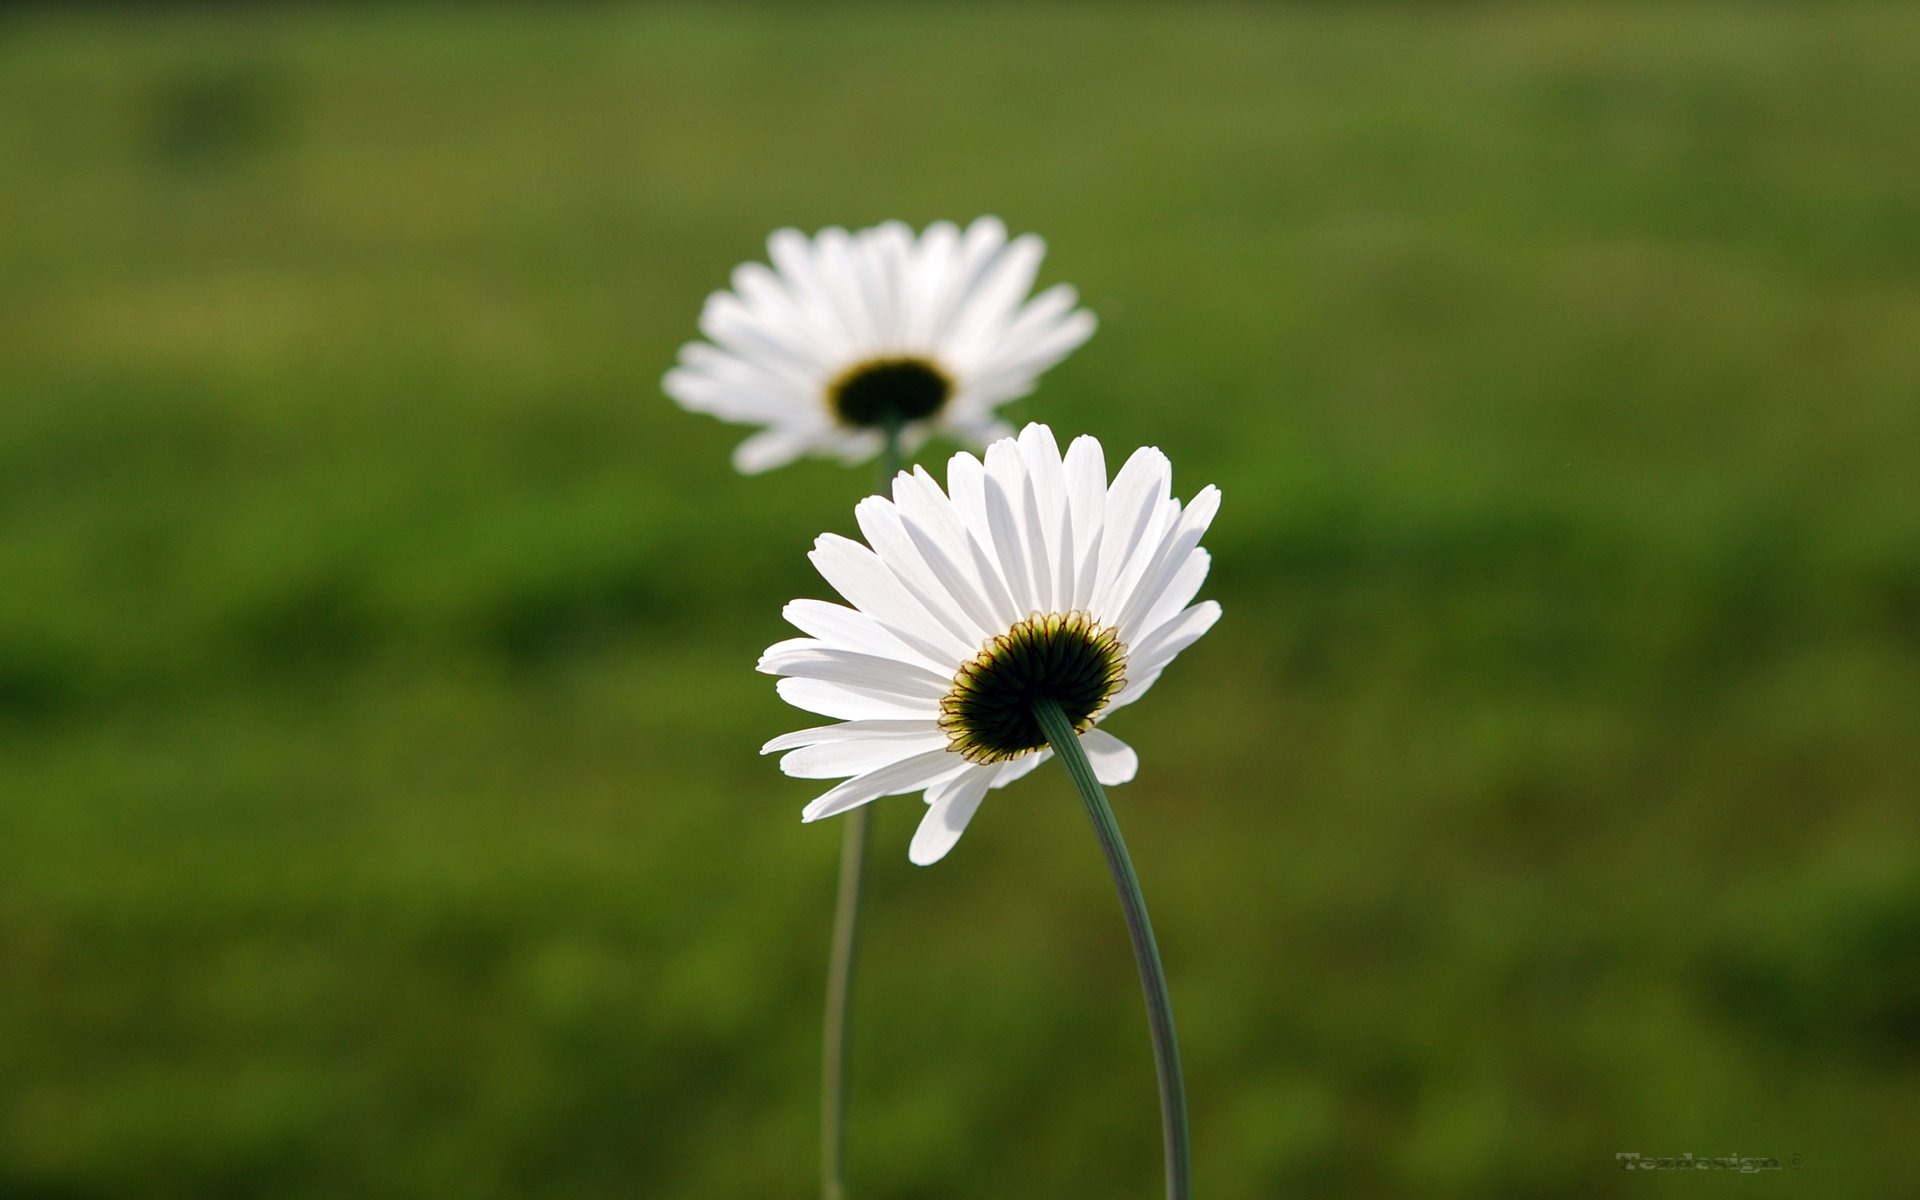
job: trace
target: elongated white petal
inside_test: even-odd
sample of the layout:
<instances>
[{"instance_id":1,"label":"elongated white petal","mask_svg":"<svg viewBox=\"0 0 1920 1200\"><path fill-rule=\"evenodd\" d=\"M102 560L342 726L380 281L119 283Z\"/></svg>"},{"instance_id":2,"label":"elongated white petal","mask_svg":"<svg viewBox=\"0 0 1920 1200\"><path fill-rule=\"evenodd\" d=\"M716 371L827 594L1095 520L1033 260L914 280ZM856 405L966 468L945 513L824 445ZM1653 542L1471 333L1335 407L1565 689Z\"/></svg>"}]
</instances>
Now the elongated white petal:
<instances>
[{"instance_id":1,"label":"elongated white petal","mask_svg":"<svg viewBox=\"0 0 1920 1200\"><path fill-rule=\"evenodd\" d=\"M998 774L992 783L992 787L996 789L1004 787L1030 774L1054 755L1051 749L1042 749L1001 764Z\"/></svg>"},{"instance_id":2,"label":"elongated white petal","mask_svg":"<svg viewBox=\"0 0 1920 1200\"><path fill-rule=\"evenodd\" d=\"M879 496L869 496L856 506L856 519L870 546L911 596L964 646L976 644L991 632L975 614L981 610L979 597L966 595L962 578L943 579L927 562L912 539L894 502Z\"/></svg>"},{"instance_id":3,"label":"elongated white petal","mask_svg":"<svg viewBox=\"0 0 1920 1200\"><path fill-rule=\"evenodd\" d=\"M936 316L935 336L942 345L951 345L955 338L955 325L979 289L982 276L996 259L1006 241L1006 228L999 218L990 215L978 218L970 224L962 236L948 291Z\"/></svg>"},{"instance_id":4,"label":"elongated white petal","mask_svg":"<svg viewBox=\"0 0 1920 1200\"><path fill-rule=\"evenodd\" d=\"M826 415L824 410L797 401L810 397L821 380L812 375L797 372L785 366L749 356L743 356L705 342L688 342L678 352L679 370L694 380L759 396L769 405L777 398L783 407L767 411L766 420L784 424L822 422Z\"/></svg>"},{"instance_id":5,"label":"elongated white petal","mask_svg":"<svg viewBox=\"0 0 1920 1200\"><path fill-rule=\"evenodd\" d=\"M893 764L911 756L945 748L947 744L947 736L936 727L909 737L870 737L809 745L795 749L784 755L780 764L784 773L793 777L818 779L839 778L865 773Z\"/></svg>"},{"instance_id":6,"label":"elongated white petal","mask_svg":"<svg viewBox=\"0 0 1920 1200\"><path fill-rule=\"evenodd\" d=\"M780 698L796 707L825 716L843 720L886 719L933 719L938 713L937 703L924 702L893 694L873 692L865 688L816 679L789 677L780 679L776 686Z\"/></svg>"},{"instance_id":7,"label":"elongated white petal","mask_svg":"<svg viewBox=\"0 0 1920 1200\"><path fill-rule=\"evenodd\" d=\"M1167 539L1177 528L1183 511L1179 501L1169 498L1161 502L1118 572L1109 582L1106 591L1095 598L1094 605L1110 623L1120 624L1131 597L1143 586Z\"/></svg>"},{"instance_id":8,"label":"elongated white petal","mask_svg":"<svg viewBox=\"0 0 1920 1200\"><path fill-rule=\"evenodd\" d=\"M1153 670L1135 670L1130 663L1126 681L1122 688L1109 702L1102 714L1103 719L1115 711L1135 702L1146 694L1161 675L1165 664Z\"/></svg>"},{"instance_id":9,"label":"elongated white petal","mask_svg":"<svg viewBox=\"0 0 1920 1200\"><path fill-rule=\"evenodd\" d=\"M1078 302L1077 291L1069 284L1057 284L1036 295L1024 305L981 367L983 373L1001 369L1008 359L1019 356L1038 339L1046 336L1066 319Z\"/></svg>"},{"instance_id":10,"label":"elongated white petal","mask_svg":"<svg viewBox=\"0 0 1920 1200\"><path fill-rule=\"evenodd\" d=\"M1222 610L1216 601L1207 600L1188 608L1177 617L1147 635L1133 651L1130 657L1130 666L1137 661L1142 671L1155 671L1209 630L1219 619Z\"/></svg>"},{"instance_id":11,"label":"elongated white petal","mask_svg":"<svg viewBox=\"0 0 1920 1200\"><path fill-rule=\"evenodd\" d=\"M969 387L994 406L1024 396L1032 391L1039 377L1089 338L1098 324L1090 313L1080 310L1058 324L1031 337L1025 337L1009 332L996 344L994 359L980 366L968 381Z\"/></svg>"},{"instance_id":12,"label":"elongated white petal","mask_svg":"<svg viewBox=\"0 0 1920 1200\"><path fill-rule=\"evenodd\" d=\"M1029 291L1044 253L1044 243L1035 235L1025 235L1011 242L986 268L955 316L947 341L954 359L964 369L976 369L1011 323L1016 306Z\"/></svg>"},{"instance_id":13,"label":"elongated white petal","mask_svg":"<svg viewBox=\"0 0 1920 1200\"><path fill-rule=\"evenodd\" d=\"M1169 621L1188 605L1201 587L1209 571L1211 556L1205 549L1196 547L1188 554L1184 563L1175 571L1159 597L1138 624L1139 629L1150 632Z\"/></svg>"},{"instance_id":14,"label":"elongated white petal","mask_svg":"<svg viewBox=\"0 0 1920 1200\"><path fill-rule=\"evenodd\" d=\"M922 468L916 467L913 474L903 474L894 484L895 501L906 532L921 558L944 584L980 630L997 632L1005 623L1011 605L997 571L989 570L948 499Z\"/></svg>"},{"instance_id":15,"label":"elongated white petal","mask_svg":"<svg viewBox=\"0 0 1920 1200\"><path fill-rule=\"evenodd\" d=\"M813 652L829 648L827 644L815 638L808 637L786 639L775 643L762 653L756 669L766 673L780 673L776 671L768 671L768 662L792 654Z\"/></svg>"},{"instance_id":16,"label":"elongated white petal","mask_svg":"<svg viewBox=\"0 0 1920 1200\"><path fill-rule=\"evenodd\" d=\"M756 669L768 674L821 680L858 687L872 692L937 702L950 688L950 681L918 665L884 657L826 647L809 639L795 639L795 642L811 642L811 646L788 645L786 649L774 648L764 655Z\"/></svg>"},{"instance_id":17,"label":"elongated white petal","mask_svg":"<svg viewBox=\"0 0 1920 1200\"><path fill-rule=\"evenodd\" d=\"M883 796L917 791L973 768L974 764L944 748L914 755L845 781L814 800L803 811L803 820L810 822L839 814Z\"/></svg>"},{"instance_id":18,"label":"elongated white petal","mask_svg":"<svg viewBox=\"0 0 1920 1200\"><path fill-rule=\"evenodd\" d=\"M774 231L768 241L769 256L793 294L796 304L807 309L839 338L839 344L828 348L838 351L838 357L845 358L854 351L848 343L849 332L839 317L831 295L820 279L820 266L814 242L792 228Z\"/></svg>"},{"instance_id":19,"label":"elongated white petal","mask_svg":"<svg viewBox=\"0 0 1920 1200\"><path fill-rule=\"evenodd\" d=\"M994 372L1010 376L1025 376L1030 379L1050 368L1090 338L1097 329L1097 318L1090 311L1078 310L1038 331L1029 340L1017 329L1009 332L1001 361L995 364Z\"/></svg>"},{"instance_id":20,"label":"elongated white petal","mask_svg":"<svg viewBox=\"0 0 1920 1200\"><path fill-rule=\"evenodd\" d=\"M816 744L865 739L888 740L914 739L938 728L933 721L926 719L907 720L856 720L795 731L773 738L762 746L760 754L768 754Z\"/></svg>"},{"instance_id":21,"label":"elongated white petal","mask_svg":"<svg viewBox=\"0 0 1920 1200\"><path fill-rule=\"evenodd\" d=\"M979 459L962 451L949 460L948 489L954 510L967 530L978 568L986 583L989 596L1005 606L998 614L1003 625L1009 625L1027 615L1023 597L1017 594L995 543L994 523L989 515L986 494L986 469Z\"/></svg>"},{"instance_id":22,"label":"elongated white petal","mask_svg":"<svg viewBox=\"0 0 1920 1200\"><path fill-rule=\"evenodd\" d=\"M935 671L950 669L950 665L914 649L869 615L844 606L811 599L799 599L788 603L782 610L783 617L798 629L827 645L860 652L898 658Z\"/></svg>"},{"instance_id":23,"label":"elongated white petal","mask_svg":"<svg viewBox=\"0 0 1920 1200\"><path fill-rule=\"evenodd\" d=\"M1026 486L1023 465L1014 443L1002 441L989 446L987 454L984 498L989 531L989 544L997 557L1019 613L1025 615L1043 606L1034 579L1021 515L1025 507Z\"/></svg>"},{"instance_id":24,"label":"elongated white petal","mask_svg":"<svg viewBox=\"0 0 1920 1200\"><path fill-rule=\"evenodd\" d=\"M835 534L823 534L816 540L815 549L809 556L822 576L856 608L885 625L893 634L937 661L961 661L973 650L967 640L956 635L924 608L870 548Z\"/></svg>"},{"instance_id":25,"label":"elongated white petal","mask_svg":"<svg viewBox=\"0 0 1920 1200\"><path fill-rule=\"evenodd\" d=\"M788 340L805 345L817 370L826 372L839 364L843 342L834 322L818 306L809 304L779 276L758 263L746 263L736 268L733 277L734 288L758 318L783 329Z\"/></svg>"},{"instance_id":26,"label":"elongated white petal","mask_svg":"<svg viewBox=\"0 0 1920 1200\"><path fill-rule=\"evenodd\" d=\"M810 407L811 386L788 378L772 376L716 352L708 356L683 352L683 359L705 359L699 362L685 362L663 376L663 389L689 411L703 412L729 422L765 424L778 429L811 430L821 425Z\"/></svg>"},{"instance_id":27,"label":"elongated white petal","mask_svg":"<svg viewBox=\"0 0 1920 1200\"><path fill-rule=\"evenodd\" d=\"M1171 585L1177 574L1208 528L1219 506L1221 493L1210 485L1200 491L1163 536L1160 545L1119 607L1114 619L1123 639L1132 639L1146 628L1143 619L1163 592Z\"/></svg>"},{"instance_id":28,"label":"elongated white petal","mask_svg":"<svg viewBox=\"0 0 1920 1200\"><path fill-rule=\"evenodd\" d=\"M1107 481L1103 450L1097 439L1082 434L1071 443L1063 461L1063 470L1073 534L1074 585L1068 608L1083 611L1090 605L1099 563L1099 549L1107 502Z\"/></svg>"},{"instance_id":29,"label":"elongated white petal","mask_svg":"<svg viewBox=\"0 0 1920 1200\"><path fill-rule=\"evenodd\" d=\"M719 292L710 296L699 318L699 328L713 343L759 365L767 371L801 380L813 377L830 365L816 348L800 340L792 329L762 320L733 293Z\"/></svg>"},{"instance_id":30,"label":"elongated white petal","mask_svg":"<svg viewBox=\"0 0 1920 1200\"><path fill-rule=\"evenodd\" d=\"M1033 556L1034 571L1047 576L1042 594L1048 610L1070 610L1075 570L1071 541L1072 536L1062 458L1050 428L1042 424L1029 424L1016 441L1029 478L1028 538L1039 548Z\"/></svg>"},{"instance_id":31,"label":"elongated white petal","mask_svg":"<svg viewBox=\"0 0 1920 1200\"><path fill-rule=\"evenodd\" d=\"M1128 458L1109 489L1100 550L1100 562L1090 609L1101 613L1115 579L1124 570L1156 519L1162 519L1170 485L1170 467L1164 455L1152 447L1143 447Z\"/></svg>"},{"instance_id":32,"label":"elongated white petal","mask_svg":"<svg viewBox=\"0 0 1920 1200\"><path fill-rule=\"evenodd\" d=\"M911 251L906 272L903 341L910 345L935 345L937 331L945 318L943 303L951 292L954 275L958 267L959 232L951 222L939 221L930 225Z\"/></svg>"},{"instance_id":33,"label":"elongated white petal","mask_svg":"<svg viewBox=\"0 0 1920 1200\"><path fill-rule=\"evenodd\" d=\"M1094 770L1095 776L1102 785L1112 786L1128 782L1137 774L1138 758L1134 750L1119 739L1096 727L1081 735L1080 742Z\"/></svg>"},{"instance_id":34,"label":"elongated white petal","mask_svg":"<svg viewBox=\"0 0 1920 1200\"><path fill-rule=\"evenodd\" d=\"M944 857L957 842L983 800L999 768L994 766L979 766L964 772L950 780L928 790L929 807L918 827L910 845L909 859L917 865L930 865Z\"/></svg>"},{"instance_id":35,"label":"elongated white petal","mask_svg":"<svg viewBox=\"0 0 1920 1200\"><path fill-rule=\"evenodd\" d=\"M735 469L744 474L758 474L786 464L799 457L807 448L807 440L778 427L758 431L738 445L733 452L732 461Z\"/></svg>"}]
</instances>

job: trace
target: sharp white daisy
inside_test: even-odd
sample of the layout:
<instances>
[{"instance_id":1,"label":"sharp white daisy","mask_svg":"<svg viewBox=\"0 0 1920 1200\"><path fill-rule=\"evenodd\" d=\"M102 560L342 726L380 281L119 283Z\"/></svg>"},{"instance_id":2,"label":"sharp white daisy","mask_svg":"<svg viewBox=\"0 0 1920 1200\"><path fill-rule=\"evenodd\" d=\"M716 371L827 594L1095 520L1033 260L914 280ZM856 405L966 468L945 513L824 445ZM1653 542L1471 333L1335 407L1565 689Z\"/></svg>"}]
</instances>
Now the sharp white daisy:
<instances>
[{"instance_id":1,"label":"sharp white daisy","mask_svg":"<svg viewBox=\"0 0 1920 1200\"><path fill-rule=\"evenodd\" d=\"M1049 428L1032 423L1018 436L990 444L983 462L967 452L952 456L946 491L921 467L895 477L891 498L869 496L855 510L866 544L830 533L818 538L810 559L847 605L804 599L787 604L783 615L805 635L771 646L759 661L788 703L841 722L782 735L763 746L791 777L845 779L804 808L806 821L841 814L884 795L923 792L929 807L910 845L912 862L930 864L951 850L988 793L1027 774L1052 754L1033 706L1046 698L1059 704L1104 785L1125 782L1136 774L1136 753L1098 723L1147 692L1173 658L1211 627L1221 613L1215 601L1189 604L1206 576L1210 556L1198 543L1218 508L1218 489L1205 487L1185 506L1171 496L1171 464L1157 448L1137 449L1109 484L1101 444L1088 435L1076 438L1063 458Z\"/></svg>"},{"instance_id":2,"label":"sharp white daisy","mask_svg":"<svg viewBox=\"0 0 1920 1200\"><path fill-rule=\"evenodd\" d=\"M899 429L902 449L911 454L935 431L976 446L1013 432L996 415L996 406L1030 393L1041 374L1092 335L1096 319L1077 305L1075 289L1062 283L1028 298L1046 247L1036 234L1009 239L1003 222L991 216L976 219L964 232L948 221L935 223L918 236L898 221L855 232L830 227L810 239L793 229L778 230L767 241L772 266L744 263L733 272L733 289L709 296L698 324L707 341L688 342L662 381L665 392L686 409L763 428L737 447L733 463L743 473L759 473L811 453L859 462L881 451L888 428Z\"/></svg>"}]
</instances>

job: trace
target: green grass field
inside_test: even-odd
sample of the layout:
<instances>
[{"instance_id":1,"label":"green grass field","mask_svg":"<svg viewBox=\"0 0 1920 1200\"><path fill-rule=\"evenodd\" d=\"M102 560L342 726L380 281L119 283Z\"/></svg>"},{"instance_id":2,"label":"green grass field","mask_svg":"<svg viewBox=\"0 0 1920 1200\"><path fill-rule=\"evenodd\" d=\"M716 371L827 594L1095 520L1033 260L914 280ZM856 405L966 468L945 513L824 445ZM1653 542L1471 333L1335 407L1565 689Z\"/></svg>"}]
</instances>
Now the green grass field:
<instances>
[{"instance_id":1,"label":"green grass field","mask_svg":"<svg viewBox=\"0 0 1920 1200\"><path fill-rule=\"evenodd\" d=\"M838 830L798 823L810 790L754 750L801 720L751 668L790 597L827 594L803 555L820 530L846 531L869 475L814 463L743 481L725 463L739 432L671 407L657 385L705 296L776 227L999 215L1050 240L1043 281L1074 281L1103 326L1015 415L1171 454L1179 492L1222 486L1211 594L1227 617L1113 728L1141 750L1141 777L1114 794L1161 931L1188 1062L1200 1195L1218 1199L1732 1194L1886 1200L1920 1184L1920 535L1920 8L1842 6L778 8L16 14L0 18L0 1198L805 1197L814 1194L818 1011ZM1065 774L1051 768L997 797L946 863L907 864L915 800L880 806L861 999L853 1155L855 1200L1155 1196L1160 1152L1146 1028L1118 906ZM1775 1156L1786 1169L1736 1184L1623 1175L1615 1153Z\"/></svg>"}]
</instances>

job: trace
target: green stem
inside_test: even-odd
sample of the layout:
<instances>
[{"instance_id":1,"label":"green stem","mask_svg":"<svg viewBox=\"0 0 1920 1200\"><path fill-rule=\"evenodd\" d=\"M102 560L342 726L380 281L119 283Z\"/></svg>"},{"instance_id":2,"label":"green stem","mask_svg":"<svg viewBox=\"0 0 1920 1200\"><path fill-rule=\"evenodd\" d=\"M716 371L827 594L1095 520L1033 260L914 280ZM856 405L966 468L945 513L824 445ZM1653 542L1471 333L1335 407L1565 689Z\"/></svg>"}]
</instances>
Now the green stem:
<instances>
[{"instance_id":1,"label":"green stem","mask_svg":"<svg viewBox=\"0 0 1920 1200\"><path fill-rule=\"evenodd\" d=\"M1178 1045L1166 979L1140 885L1113 812L1072 727L1056 700L1042 698L1034 703L1034 714L1054 751L1065 766L1083 800L1120 895L1146 999L1156 1068L1163 1125L1168 1200L1191 1200L1190 1140Z\"/></svg>"},{"instance_id":2,"label":"green stem","mask_svg":"<svg viewBox=\"0 0 1920 1200\"><path fill-rule=\"evenodd\" d=\"M845 1096L849 1054L848 1036L851 1012L851 992L856 963L861 887L868 828L868 809L863 806L845 815L837 900L830 954L823 1041L821 1154L823 1200L845 1200Z\"/></svg>"},{"instance_id":3,"label":"green stem","mask_svg":"<svg viewBox=\"0 0 1920 1200\"><path fill-rule=\"evenodd\" d=\"M869 822L869 808L863 805L843 817L843 841L826 992L823 1038L821 1149L823 1200L846 1200L845 1168L847 1083L849 1070L852 993L857 960L861 892ZM886 425L879 472L879 489L884 495L900 468L899 423Z\"/></svg>"}]
</instances>

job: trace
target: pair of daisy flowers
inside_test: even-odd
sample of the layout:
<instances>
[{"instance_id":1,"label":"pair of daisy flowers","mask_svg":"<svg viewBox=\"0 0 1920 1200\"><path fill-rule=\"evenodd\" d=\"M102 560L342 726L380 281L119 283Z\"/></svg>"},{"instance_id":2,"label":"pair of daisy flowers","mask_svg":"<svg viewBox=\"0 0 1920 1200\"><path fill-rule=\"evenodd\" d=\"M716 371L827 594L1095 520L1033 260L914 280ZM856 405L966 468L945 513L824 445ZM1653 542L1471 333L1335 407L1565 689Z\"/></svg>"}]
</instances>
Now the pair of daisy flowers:
<instances>
[{"instance_id":1,"label":"pair of daisy flowers","mask_svg":"<svg viewBox=\"0 0 1920 1200\"><path fill-rule=\"evenodd\" d=\"M863 542L829 533L817 538L810 560L845 603L795 599L783 614L803 636L772 645L758 661L788 703L837 722L779 736L764 745L790 777L843 780L805 806L805 821L842 814L883 796L922 792L929 807L910 844L911 861L930 865L951 850L989 793L1026 775L1052 755L1035 704L1050 699L1065 714L1102 785L1130 781L1138 767L1135 751L1098 725L1146 693L1169 663L1220 617L1215 601L1192 603L1210 563L1199 543L1220 503L1211 485L1184 505L1171 494L1171 464L1156 447L1137 449L1110 479L1099 440L1077 436L1063 455L1049 427L1031 423L1015 437L996 408L1033 390L1040 375L1092 335L1095 323L1066 284L1029 296L1045 246L1032 234L1009 240L1000 221L987 216L963 230L938 222L917 236L897 222L853 233L831 228L811 239L786 229L768 239L772 267L749 262L705 305L699 325L708 340L688 343L663 384L685 408L761 428L735 450L735 467L752 474L810 454L861 462L895 441L909 455L935 433L985 447L983 458L962 451L948 460L946 488L920 466L893 478L890 496L868 496L854 510Z\"/></svg>"}]
</instances>

